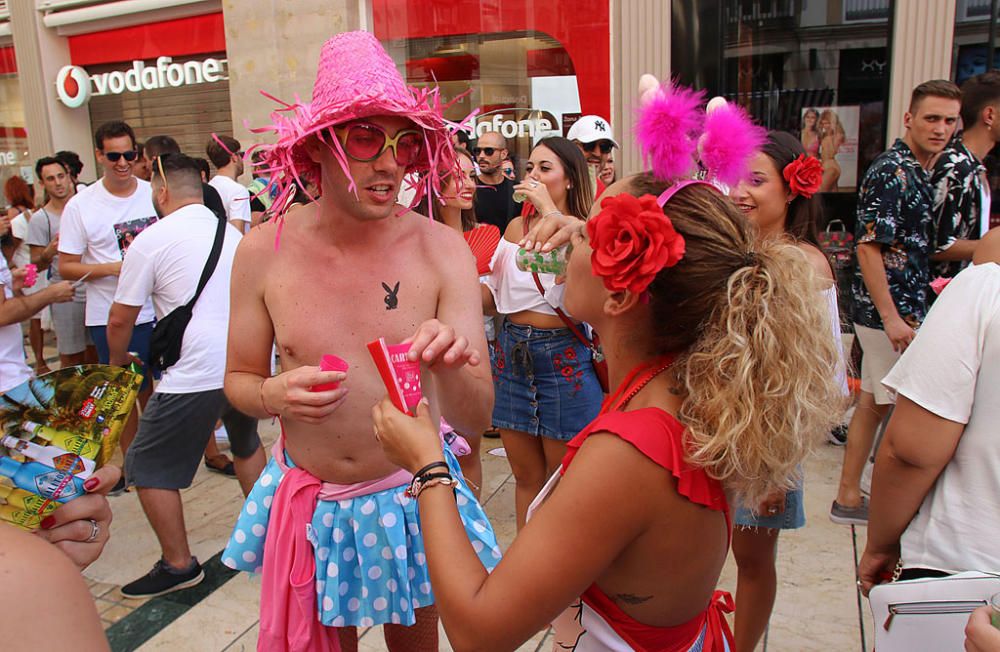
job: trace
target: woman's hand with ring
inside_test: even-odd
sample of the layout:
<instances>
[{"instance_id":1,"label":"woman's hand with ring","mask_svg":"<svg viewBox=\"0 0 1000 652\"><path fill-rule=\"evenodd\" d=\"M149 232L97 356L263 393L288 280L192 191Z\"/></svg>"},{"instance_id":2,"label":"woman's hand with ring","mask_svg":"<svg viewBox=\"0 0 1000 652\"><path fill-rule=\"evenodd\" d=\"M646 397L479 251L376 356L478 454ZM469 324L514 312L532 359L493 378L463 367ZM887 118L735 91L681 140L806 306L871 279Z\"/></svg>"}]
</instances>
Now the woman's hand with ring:
<instances>
[{"instance_id":1,"label":"woman's hand with ring","mask_svg":"<svg viewBox=\"0 0 1000 652\"><path fill-rule=\"evenodd\" d=\"M99 557L109 539L112 514L106 495L114 487L121 475L121 469L110 464L96 470L84 484L87 494L61 505L42 520L40 529L35 534L58 547L81 569L85 568Z\"/></svg>"},{"instance_id":2,"label":"woman's hand with ring","mask_svg":"<svg viewBox=\"0 0 1000 652\"><path fill-rule=\"evenodd\" d=\"M760 504L758 508L758 514L766 516L773 516L784 511L786 506L786 492L782 488L769 494Z\"/></svg>"},{"instance_id":3,"label":"woman's hand with ring","mask_svg":"<svg viewBox=\"0 0 1000 652\"><path fill-rule=\"evenodd\" d=\"M539 215L544 215L552 211L558 210L550 195L546 185L534 179L526 178L522 182L515 185L514 190L524 195L535 207Z\"/></svg>"}]
</instances>

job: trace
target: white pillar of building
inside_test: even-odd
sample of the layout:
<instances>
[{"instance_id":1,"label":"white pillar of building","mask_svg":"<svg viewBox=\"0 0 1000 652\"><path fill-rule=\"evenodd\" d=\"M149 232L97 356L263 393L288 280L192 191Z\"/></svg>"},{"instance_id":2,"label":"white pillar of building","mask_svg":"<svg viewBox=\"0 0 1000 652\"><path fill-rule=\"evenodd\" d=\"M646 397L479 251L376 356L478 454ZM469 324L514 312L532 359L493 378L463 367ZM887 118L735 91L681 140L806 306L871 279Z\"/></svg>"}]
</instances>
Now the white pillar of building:
<instances>
[{"instance_id":1,"label":"white pillar of building","mask_svg":"<svg viewBox=\"0 0 1000 652\"><path fill-rule=\"evenodd\" d=\"M634 129L638 82L642 74L649 73L661 80L666 80L670 77L671 33L671 3L660 0L613 0L611 20L611 60L612 125L622 150L616 154L616 166L619 178L625 175L642 171L640 153L632 135Z\"/></svg>"},{"instance_id":2,"label":"white pillar of building","mask_svg":"<svg viewBox=\"0 0 1000 652\"><path fill-rule=\"evenodd\" d=\"M85 108L71 109L62 104L56 95L55 82L59 70L70 63L68 39L45 26L34 2L22 1L8 3L18 70L18 78L22 93L30 157L34 160L61 150L76 151L84 165L81 179L89 182L96 179L97 174L89 112Z\"/></svg>"},{"instance_id":3,"label":"white pillar of building","mask_svg":"<svg viewBox=\"0 0 1000 652\"><path fill-rule=\"evenodd\" d=\"M956 0L895 0L894 5L890 83L890 94L887 112L887 146L904 135L903 117L908 108L911 92L916 86L925 81L936 79L951 79L953 41L955 22Z\"/></svg>"}]
</instances>

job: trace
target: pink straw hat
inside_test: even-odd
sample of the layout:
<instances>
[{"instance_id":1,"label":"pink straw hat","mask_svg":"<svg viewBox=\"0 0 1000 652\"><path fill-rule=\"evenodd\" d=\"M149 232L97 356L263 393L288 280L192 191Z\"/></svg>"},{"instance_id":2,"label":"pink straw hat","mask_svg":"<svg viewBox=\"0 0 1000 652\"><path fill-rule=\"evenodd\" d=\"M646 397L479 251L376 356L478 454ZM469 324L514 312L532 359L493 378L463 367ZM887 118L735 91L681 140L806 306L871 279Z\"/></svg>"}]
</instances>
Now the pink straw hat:
<instances>
[{"instance_id":1,"label":"pink straw hat","mask_svg":"<svg viewBox=\"0 0 1000 652\"><path fill-rule=\"evenodd\" d=\"M278 137L273 145L259 145L251 149L263 150L263 157L255 170L271 175L267 193L276 185L278 189L277 206L286 206L285 198L294 193L296 181L304 189L306 180L319 181L319 165L310 158L304 147L307 138L315 136L332 150L349 181L349 190L357 192L349 170L347 158L338 139L328 131L330 127L360 118L382 115L399 115L409 119L424 133L424 149L418 160L406 170L408 174L415 173L420 179L413 206L428 192L440 196L443 177L458 167L450 135L462 125L443 118L443 112L449 106L442 102L437 88L419 88L407 86L392 60L373 34L363 31L340 33L328 40L322 49L311 102L289 104L261 91L267 97L283 105L271 114L272 125L250 130L256 133L273 133Z\"/></svg>"}]
</instances>

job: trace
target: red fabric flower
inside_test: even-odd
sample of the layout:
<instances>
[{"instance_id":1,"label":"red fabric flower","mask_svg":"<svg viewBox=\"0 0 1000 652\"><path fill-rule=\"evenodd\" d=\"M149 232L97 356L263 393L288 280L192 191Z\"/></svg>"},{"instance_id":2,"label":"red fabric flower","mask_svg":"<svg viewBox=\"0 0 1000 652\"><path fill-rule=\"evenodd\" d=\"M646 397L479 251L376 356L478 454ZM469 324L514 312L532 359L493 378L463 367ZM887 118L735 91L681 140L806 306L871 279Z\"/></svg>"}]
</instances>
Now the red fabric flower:
<instances>
[{"instance_id":1,"label":"red fabric flower","mask_svg":"<svg viewBox=\"0 0 1000 652\"><path fill-rule=\"evenodd\" d=\"M676 265L683 257L685 250L684 239L675 229L652 194L638 198L624 193L602 200L602 211L586 223L593 253L591 261L594 274L602 278L606 288L611 291L629 290L635 293L643 293L662 269Z\"/></svg>"},{"instance_id":2,"label":"red fabric flower","mask_svg":"<svg viewBox=\"0 0 1000 652\"><path fill-rule=\"evenodd\" d=\"M817 158L803 154L783 168L783 175L793 194L800 195L805 198L811 198L819 189L822 181L823 165Z\"/></svg>"}]
</instances>

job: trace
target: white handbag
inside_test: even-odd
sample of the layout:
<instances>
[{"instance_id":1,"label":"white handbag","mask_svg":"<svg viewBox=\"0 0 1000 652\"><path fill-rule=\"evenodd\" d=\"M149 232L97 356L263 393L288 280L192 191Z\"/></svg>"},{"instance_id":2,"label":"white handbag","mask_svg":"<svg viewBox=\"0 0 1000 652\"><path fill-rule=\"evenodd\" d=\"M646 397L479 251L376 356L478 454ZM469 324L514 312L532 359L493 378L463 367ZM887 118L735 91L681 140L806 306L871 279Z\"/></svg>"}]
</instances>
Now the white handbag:
<instances>
[{"instance_id":1,"label":"white handbag","mask_svg":"<svg viewBox=\"0 0 1000 652\"><path fill-rule=\"evenodd\" d=\"M920 579L882 584L872 588L869 597L875 635L875 652L961 652L964 648L964 629L972 611L988 604L991 596L1000 592L1000 574L968 571L946 577Z\"/></svg>"}]
</instances>

